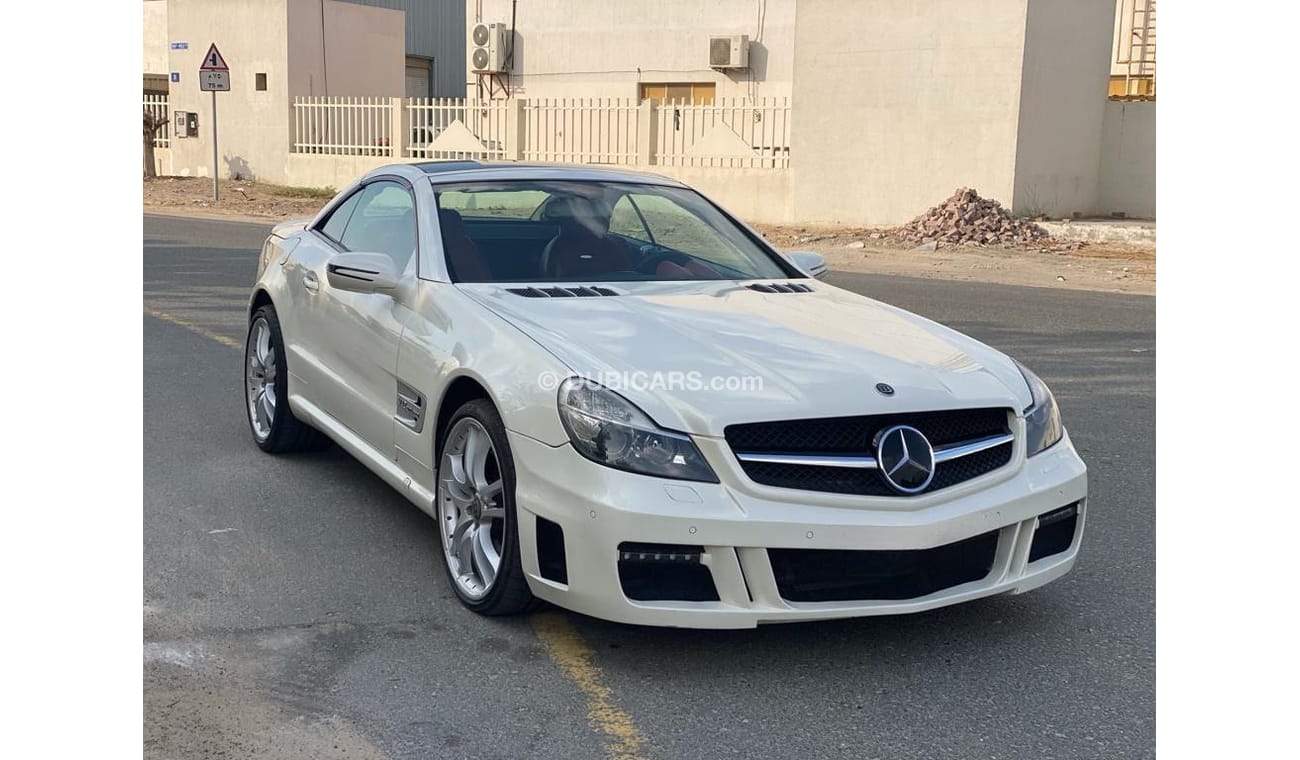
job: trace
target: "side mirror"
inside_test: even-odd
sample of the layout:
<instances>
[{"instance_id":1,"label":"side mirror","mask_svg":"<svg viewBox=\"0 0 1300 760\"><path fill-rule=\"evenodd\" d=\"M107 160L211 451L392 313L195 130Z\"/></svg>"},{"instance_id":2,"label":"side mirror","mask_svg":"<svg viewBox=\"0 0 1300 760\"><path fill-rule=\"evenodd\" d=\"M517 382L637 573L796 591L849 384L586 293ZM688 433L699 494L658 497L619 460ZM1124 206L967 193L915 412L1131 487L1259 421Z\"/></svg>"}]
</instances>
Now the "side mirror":
<instances>
[{"instance_id":1,"label":"side mirror","mask_svg":"<svg viewBox=\"0 0 1300 760\"><path fill-rule=\"evenodd\" d=\"M823 279L828 272L828 267L823 256L817 253L809 251L792 251L787 254L787 258L798 268L807 274L817 279Z\"/></svg>"},{"instance_id":2,"label":"side mirror","mask_svg":"<svg viewBox=\"0 0 1300 760\"><path fill-rule=\"evenodd\" d=\"M360 252L347 252L336 254L326 264L326 272L328 281L331 287L341 290L363 293L370 293L391 291L396 287L399 275L391 257L385 254Z\"/></svg>"}]
</instances>

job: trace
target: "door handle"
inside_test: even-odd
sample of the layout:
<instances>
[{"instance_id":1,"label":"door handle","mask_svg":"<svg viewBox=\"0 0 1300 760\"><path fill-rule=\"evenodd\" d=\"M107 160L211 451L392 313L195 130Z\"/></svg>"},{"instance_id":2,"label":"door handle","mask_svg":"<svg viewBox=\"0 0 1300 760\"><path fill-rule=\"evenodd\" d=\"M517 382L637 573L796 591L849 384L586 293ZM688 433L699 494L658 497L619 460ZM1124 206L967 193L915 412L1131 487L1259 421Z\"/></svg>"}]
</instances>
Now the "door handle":
<instances>
[{"instance_id":1,"label":"door handle","mask_svg":"<svg viewBox=\"0 0 1300 760\"><path fill-rule=\"evenodd\" d=\"M303 285L308 292L315 293L319 291L319 282L317 274L313 271L306 271L303 277Z\"/></svg>"}]
</instances>

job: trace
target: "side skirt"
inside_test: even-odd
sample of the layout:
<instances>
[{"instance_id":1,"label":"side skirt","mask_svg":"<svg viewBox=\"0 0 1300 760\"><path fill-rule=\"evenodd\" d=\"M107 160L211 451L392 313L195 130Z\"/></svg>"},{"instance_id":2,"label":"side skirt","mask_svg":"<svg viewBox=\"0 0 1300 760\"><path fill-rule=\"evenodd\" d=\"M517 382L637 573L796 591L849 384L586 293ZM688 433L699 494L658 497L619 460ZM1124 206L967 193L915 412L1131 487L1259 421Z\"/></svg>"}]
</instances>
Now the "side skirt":
<instances>
[{"instance_id":1,"label":"side skirt","mask_svg":"<svg viewBox=\"0 0 1300 760\"><path fill-rule=\"evenodd\" d=\"M425 513L436 517L434 494L416 482L392 461L316 405L299 395L290 394L290 405L295 415L327 435L346 451L395 489Z\"/></svg>"}]
</instances>

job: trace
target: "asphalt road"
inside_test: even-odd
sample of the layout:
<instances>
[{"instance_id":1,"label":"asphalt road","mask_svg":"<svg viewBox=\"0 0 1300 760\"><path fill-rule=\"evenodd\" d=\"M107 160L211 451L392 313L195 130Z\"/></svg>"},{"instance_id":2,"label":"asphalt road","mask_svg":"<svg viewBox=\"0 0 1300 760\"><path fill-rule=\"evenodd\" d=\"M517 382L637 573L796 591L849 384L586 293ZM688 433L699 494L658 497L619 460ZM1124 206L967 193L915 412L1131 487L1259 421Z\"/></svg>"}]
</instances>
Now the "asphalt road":
<instances>
[{"instance_id":1,"label":"asphalt road","mask_svg":"<svg viewBox=\"0 0 1300 760\"><path fill-rule=\"evenodd\" d=\"M1053 386L1076 445L1090 467L1090 519L1081 558L1072 574L1040 590L910 616L766 627L744 632L707 632L628 627L554 611L537 618L482 619L458 606L441 569L434 523L337 448L314 454L270 458L252 444L242 410L240 352L245 306L265 225L144 216L144 677L146 757L602 758L615 757L1092 758L1155 757L1155 302L1153 298L870 275L833 274L829 282L886 300L960 329L1023 360Z\"/></svg>"}]
</instances>

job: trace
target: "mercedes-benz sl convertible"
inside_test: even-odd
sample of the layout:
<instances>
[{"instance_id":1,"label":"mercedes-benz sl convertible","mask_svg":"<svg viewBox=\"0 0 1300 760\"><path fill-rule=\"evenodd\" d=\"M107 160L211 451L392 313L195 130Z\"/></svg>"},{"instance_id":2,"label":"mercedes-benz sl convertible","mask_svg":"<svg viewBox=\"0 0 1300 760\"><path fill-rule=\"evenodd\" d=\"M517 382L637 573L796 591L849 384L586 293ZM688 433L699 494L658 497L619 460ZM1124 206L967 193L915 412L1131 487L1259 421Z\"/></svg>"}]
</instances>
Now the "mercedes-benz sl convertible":
<instances>
[{"instance_id":1,"label":"mercedes-benz sl convertible","mask_svg":"<svg viewBox=\"0 0 1300 760\"><path fill-rule=\"evenodd\" d=\"M779 253L739 220L680 182L652 175L597 169L443 162L382 167L337 195L315 218L277 225L263 246L250 305L245 360L246 411L254 440L265 452L288 452L333 440L436 520L449 584L466 607L486 615L516 614L541 599L589 615L627 623L715 628L919 611L996 594L1025 592L1064 575L1076 560L1086 513L1086 468L1070 443L1051 392L1035 374L999 352L936 323L821 281L826 265L816 253Z\"/></svg>"}]
</instances>

